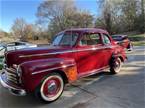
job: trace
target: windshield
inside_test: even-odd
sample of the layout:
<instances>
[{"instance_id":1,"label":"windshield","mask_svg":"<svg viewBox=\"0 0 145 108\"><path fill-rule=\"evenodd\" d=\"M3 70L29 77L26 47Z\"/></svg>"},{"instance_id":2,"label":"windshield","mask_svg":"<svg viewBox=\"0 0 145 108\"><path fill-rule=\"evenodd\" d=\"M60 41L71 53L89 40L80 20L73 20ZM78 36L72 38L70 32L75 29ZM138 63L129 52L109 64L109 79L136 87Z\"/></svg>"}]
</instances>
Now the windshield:
<instances>
[{"instance_id":1,"label":"windshield","mask_svg":"<svg viewBox=\"0 0 145 108\"><path fill-rule=\"evenodd\" d=\"M52 43L52 45L56 45L65 46L71 46L75 45L76 42L78 37L78 33L73 33L69 32L67 33L63 33L56 36Z\"/></svg>"}]
</instances>

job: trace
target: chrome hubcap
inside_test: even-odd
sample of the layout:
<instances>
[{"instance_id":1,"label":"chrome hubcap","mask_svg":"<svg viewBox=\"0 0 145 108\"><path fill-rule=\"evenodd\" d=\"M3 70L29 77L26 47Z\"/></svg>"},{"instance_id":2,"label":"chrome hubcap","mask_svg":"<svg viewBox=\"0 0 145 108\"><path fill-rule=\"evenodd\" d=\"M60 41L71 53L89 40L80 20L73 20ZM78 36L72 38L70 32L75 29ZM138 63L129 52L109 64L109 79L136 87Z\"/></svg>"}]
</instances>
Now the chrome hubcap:
<instances>
[{"instance_id":1,"label":"chrome hubcap","mask_svg":"<svg viewBox=\"0 0 145 108\"><path fill-rule=\"evenodd\" d=\"M53 82L49 85L48 86L48 92L53 93L51 92L56 91L57 87L56 83L54 82Z\"/></svg>"},{"instance_id":2,"label":"chrome hubcap","mask_svg":"<svg viewBox=\"0 0 145 108\"><path fill-rule=\"evenodd\" d=\"M116 62L116 68L119 68L119 64L120 63Z\"/></svg>"},{"instance_id":3,"label":"chrome hubcap","mask_svg":"<svg viewBox=\"0 0 145 108\"><path fill-rule=\"evenodd\" d=\"M115 70L119 70L120 68L120 63L118 59L115 63Z\"/></svg>"}]
</instances>

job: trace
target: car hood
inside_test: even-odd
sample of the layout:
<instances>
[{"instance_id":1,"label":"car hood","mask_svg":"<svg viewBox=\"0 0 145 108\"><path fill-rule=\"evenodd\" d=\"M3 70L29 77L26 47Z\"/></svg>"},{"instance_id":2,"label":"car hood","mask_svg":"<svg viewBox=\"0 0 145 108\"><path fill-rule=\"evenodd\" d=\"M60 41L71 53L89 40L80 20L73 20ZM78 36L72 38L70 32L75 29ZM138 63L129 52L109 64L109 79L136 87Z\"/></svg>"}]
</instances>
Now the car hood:
<instances>
[{"instance_id":1,"label":"car hood","mask_svg":"<svg viewBox=\"0 0 145 108\"><path fill-rule=\"evenodd\" d=\"M56 57L58 54L63 53L70 50L70 47L54 46L46 46L48 47L44 47L28 48L22 49L20 50L10 51L5 54L5 57L7 65L10 66L13 64L17 64L17 65L27 61L35 60L36 59L40 59Z\"/></svg>"}]
</instances>

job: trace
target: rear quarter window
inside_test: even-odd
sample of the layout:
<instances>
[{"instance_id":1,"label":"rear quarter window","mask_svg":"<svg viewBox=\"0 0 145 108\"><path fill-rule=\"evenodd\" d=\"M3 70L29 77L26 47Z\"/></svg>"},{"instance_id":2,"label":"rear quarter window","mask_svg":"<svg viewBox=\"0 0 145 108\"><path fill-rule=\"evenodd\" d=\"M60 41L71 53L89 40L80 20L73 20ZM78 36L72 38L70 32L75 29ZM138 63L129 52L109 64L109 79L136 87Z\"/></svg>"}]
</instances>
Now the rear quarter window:
<instances>
[{"instance_id":1,"label":"rear quarter window","mask_svg":"<svg viewBox=\"0 0 145 108\"><path fill-rule=\"evenodd\" d=\"M107 34L103 34L103 43L106 44L110 44L111 42L111 41L108 35Z\"/></svg>"}]
</instances>

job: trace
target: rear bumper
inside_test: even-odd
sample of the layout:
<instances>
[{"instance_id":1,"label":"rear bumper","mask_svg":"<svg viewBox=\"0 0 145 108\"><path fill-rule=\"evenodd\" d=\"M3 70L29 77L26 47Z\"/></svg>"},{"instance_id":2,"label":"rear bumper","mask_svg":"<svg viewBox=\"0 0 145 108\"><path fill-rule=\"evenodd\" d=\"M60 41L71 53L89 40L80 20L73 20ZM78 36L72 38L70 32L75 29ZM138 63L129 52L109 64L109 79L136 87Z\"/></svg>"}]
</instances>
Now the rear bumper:
<instances>
[{"instance_id":1,"label":"rear bumper","mask_svg":"<svg viewBox=\"0 0 145 108\"><path fill-rule=\"evenodd\" d=\"M12 83L7 80L7 76L6 76L5 72L2 72L0 75L0 82L3 87L8 89L10 92L11 93L14 95L21 96L22 96L26 95L26 91L20 87L15 84Z\"/></svg>"}]
</instances>

